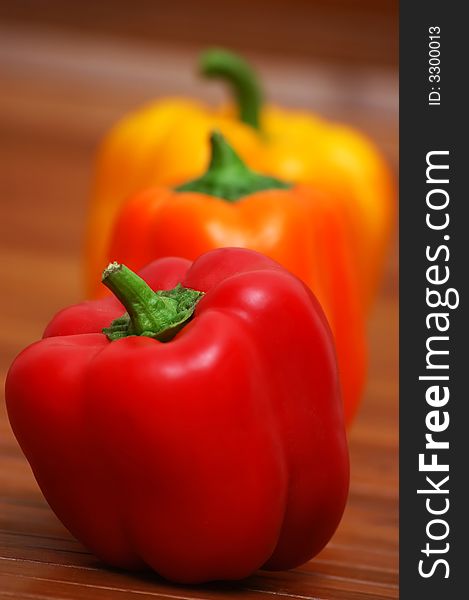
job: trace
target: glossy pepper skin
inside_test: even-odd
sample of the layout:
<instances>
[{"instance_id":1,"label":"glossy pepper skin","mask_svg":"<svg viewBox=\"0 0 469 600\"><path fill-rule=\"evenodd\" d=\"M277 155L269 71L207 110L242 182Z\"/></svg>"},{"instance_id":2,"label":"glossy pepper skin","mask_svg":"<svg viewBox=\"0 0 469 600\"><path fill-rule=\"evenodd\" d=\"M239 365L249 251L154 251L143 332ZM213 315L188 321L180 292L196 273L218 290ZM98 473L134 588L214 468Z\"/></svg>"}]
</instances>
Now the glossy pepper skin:
<instances>
[{"instance_id":1,"label":"glossy pepper skin","mask_svg":"<svg viewBox=\"0 0 469 600\"><path fill-rule=\"evenodd\" d=\"M304 281L316 295L325 312L335 337L344 402L346 422L350 423L360 402L366 373L366 337L358 290L342 212L327 197L306 186L290 186L279 180L259 175L248 170L219 133L211 135L212 156L210 167L203 177L184 184L175 189L155 188L144 191L128 199L117 217L105 263L114 258L135 270L157 258L180 254L192 260L202 253L219 247L234 246L250 248L271 257Z\"/></svg>"},{"instance_id":2,"label":"glossy pepper skin","mask_svg":"<svg viewBox=\"0 0 469 600\"><path fill-rule=\"evenodd\" d=\"M310 559L328 542L340 520L348 492L349 466L332 336L320 305L307 287L278 264L253 251L235 248L210 251L193 262L175 257L155 261L140 272L154 290L173 290L153 295L140 278L115 262L105 272L108 286L121 298L127 308L135 335L127 335L120 324L124 309L115 297L75 305L60 312L47 327L43 339L22 351L9 370L6 386L6 400L11 425L48 502L67 528L101 559L111 565L131 569L151 568L169 580L187 583L244 578L260 567L276 570L294 567ZM165 339L159 304L180 293L198 294L182 327Z\"/></svg>"},{"instance_id":3,"label":"glossy pepper skin","mask_svg":"<svg viewBox=\"0 0 469 600\"><path fill-rule=\"evenodd\" d=\"M172 186L198 176L204 172L209 160L208 138L212 130L219 129L249 166L259 171L291 182L311 184L343 212L352 249L361 302L366 314L375 296L394 220L395 202L394 182L386 163L372 142L353 128L325 120L312 113L262 104L262 91L252 70L241 58L221 50L211 50L202 55L200 65L204 76L226 80L233 90L235 106L212 109L200 102L178 98L164 99L146 106L126 116L112 128L101 145L97 159L95 181L89 215L86 246L86 275L88 294L93 295L108 243L110 232L119 207L130 194L154 185Z\"/></svg>"}]
</instances>

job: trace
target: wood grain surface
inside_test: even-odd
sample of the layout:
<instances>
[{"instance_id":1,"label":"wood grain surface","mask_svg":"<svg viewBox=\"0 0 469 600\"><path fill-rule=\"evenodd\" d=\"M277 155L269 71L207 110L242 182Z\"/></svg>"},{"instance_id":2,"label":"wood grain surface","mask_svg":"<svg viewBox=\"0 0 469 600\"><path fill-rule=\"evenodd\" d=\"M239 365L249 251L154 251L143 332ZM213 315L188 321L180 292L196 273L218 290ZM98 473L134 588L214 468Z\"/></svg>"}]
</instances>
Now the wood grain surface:
<instances>
[{"instance_id":1,"label":"wood grain surface","mask_svg":"<svg viewBox=\"0 0 469 600\"><path fill-rule=\"evenodd\" d=\"M95 145L103 133L118 116L147 98L172 93L192 94L215 101L223 96L216 86L202 84L192 76L193 54L185 48L154 45L150 48L133 43L61 33L9 28L0 30L0 201L0 284L0 366L2 378L19 349L40 337L44 324L58 308L81 299L81 241ZM294 571L277 573L260 572L243 582L192 587L171 585L152 575L132 575L106 568L66 531L46 504L10 430L3 401L0 405L0 598L20 599L189 598L211 599L278 596L314 600L377 600L398 597L397 348L397 259L395 251L390 256L379 300L370 321L370 372L363 407L350 433L352 477L350 497L344 518L333 540L317 558ZM361 126L375 139L394 165L397 159L396 74L391 70L333 67L307 62L272 59L264 55L253 55L254 62L263 70L268 94L278 102L321 110L326 114Z\"/></svg>"},{"instance_id":2,"label":"wood grain surface","mask_svg":"<svg viewBox=\"0 0 469 600\"><path fill-rule=\"evenodd\" d=\"M264 51L277 57L288 56L291 61L300 56L315 60L319 59L337 63L376 65L384 64L397 66L398 52L398 0L267 0L237 0L233 2L221 2L217 0L179 0L173 3L150 0L103 0L88 2L53 0L15 0L0 2L0 19L10 24L26 23L36 27L50 26L95 36L105 34L121 39L142 40L149 44L165 42L189 45L194 48L210 45L227 45L241 51Z\"/></svg>"}]
</instances>

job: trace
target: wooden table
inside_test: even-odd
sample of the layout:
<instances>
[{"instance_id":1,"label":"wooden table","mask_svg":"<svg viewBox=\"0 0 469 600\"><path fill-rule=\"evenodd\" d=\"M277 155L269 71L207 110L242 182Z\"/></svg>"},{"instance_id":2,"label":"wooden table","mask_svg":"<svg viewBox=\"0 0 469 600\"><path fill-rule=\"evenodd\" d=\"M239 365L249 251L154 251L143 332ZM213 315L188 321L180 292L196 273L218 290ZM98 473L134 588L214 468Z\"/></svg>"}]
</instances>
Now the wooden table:
<instances>
[{"instance_id":1,"label":"wooden table","mask_svg":"<svg viewBox=\"0 0 469 600\"><path fill-rule=\"evenodd\" d=\"M3 81L0 90L0 182L1 204L0 233L0 315L0 369L3 377L14 355L23 347L39 337L47 320L57 309L81 298L80 246L94 149L98 138L120 114L147 98L172 92L189 93L215 100L222 96L215 86L198 83L191 74L192 53L187 49L129 44L127 48L108 40L9 30L0 32L0 67ZM342 523L330 544L315 560L291 572L259 573L240 583L194 587L173 586L153 576L135 576L105 568L66 531L47 506L9 428L4 406L0 402L0 598L29 599L174 598L271 597L341 600L397 598L398 489L397 470L397 264L395 251L391 256L378 303L370 321L370 374L363 408L350 434L352 474L350 499ZM254 59L264 72L268 91L276 100L293 105L318 108L327 114L360 125L372 135L395 164L396 158L396 75L392 72L375 70L350 72L318 65L272 61L260 55Z\"/></svg>"}]
</instances>

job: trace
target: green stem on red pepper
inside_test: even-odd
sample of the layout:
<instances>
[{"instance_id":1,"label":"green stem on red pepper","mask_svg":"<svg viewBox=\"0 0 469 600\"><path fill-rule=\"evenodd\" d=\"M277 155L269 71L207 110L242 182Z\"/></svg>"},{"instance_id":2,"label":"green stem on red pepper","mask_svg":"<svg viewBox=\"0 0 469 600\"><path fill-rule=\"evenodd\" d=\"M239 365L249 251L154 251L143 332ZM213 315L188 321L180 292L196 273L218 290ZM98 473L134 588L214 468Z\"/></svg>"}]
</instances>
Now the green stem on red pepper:
<instances>
[{"instance_id":1,"label":"green stem on red pepper","mask_svg":"<svg viewBox=\"0 0 469 600\"><path fill-rule=\"evenodd\" d=\"M203 292L184 287L180 284L170 290L153 291L139 276L124 265L114 262L103 271L102 282L121 302L127 311L123 316L113 321L109 327L103 329L103 333L112 341L132 335L150 337L165 342L172 339L192 317L197 304L203 295Z\"/></svg>"},{"instance_id":2,"label":"green stem on red pepper","mask_svg":"<svg viewBox=\"0 0 469 600\"><path fill-rule=\"evenodd\" d=\"M232 202L256 192L273 189L289 189L291 185L276 178L259 174L249 169L219 132L213 132L210 137L211 157L207 171L200 177L179 186L174 189L180 192L194 192L211 195Z\"/></svg>"},{"instance_id":3,"label":"green stem on red pepper","mask_svg":"<svg viewBox=\"0 0 469 600\"><path fill-rule=\"evenodd\" d=\"M260 130L260 111L262 104L262 92L256 74L247 62L236 54L220 49L212 49L204 52L200 57L199 62L201 73L205 76L212 78L218 78L226 80L231 86L237 102L240 120L256 129Z\"/></svg>"}]
</instances>

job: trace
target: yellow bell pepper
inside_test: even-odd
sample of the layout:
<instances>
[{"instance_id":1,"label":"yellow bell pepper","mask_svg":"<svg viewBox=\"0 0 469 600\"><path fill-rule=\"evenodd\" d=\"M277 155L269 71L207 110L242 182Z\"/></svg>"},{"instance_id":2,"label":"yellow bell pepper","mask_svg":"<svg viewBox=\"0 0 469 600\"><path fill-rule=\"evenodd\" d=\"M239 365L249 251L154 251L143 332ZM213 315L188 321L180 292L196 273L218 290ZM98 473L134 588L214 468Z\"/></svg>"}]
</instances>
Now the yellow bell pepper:
<instances>
[{"instance_id":1,"label":"yellow bell pepper","mask_svg":"<svg viewBox=\"0 0 469 600\"><path fill-rule=\"evenodd\" d=\"M202 55L200 62L202 74L223 79L231 85L236 102L234 106L213 109L200 102L175 98L164 99L139 109L125 117L114 126L105 138L98 153L95 182L88 223L86 253L86 275L89 295L95 295L97 276L102 270L112 229L120 207L127 197L141 189L157 185L173 186L201 175L206 169L209 159L209 138L211 130L219 130L249 166L259 171L288 181L311 184L318 190L322 190L339 204L345 215L364 311L368 310L375 295L394 218L394 185L389 169L376 148L365 136L350 127L330 122L305 111L286 110L262 103L262 94L255 74L242 58L222 50L210 50Z\"/></svg>"}]
</instances>

